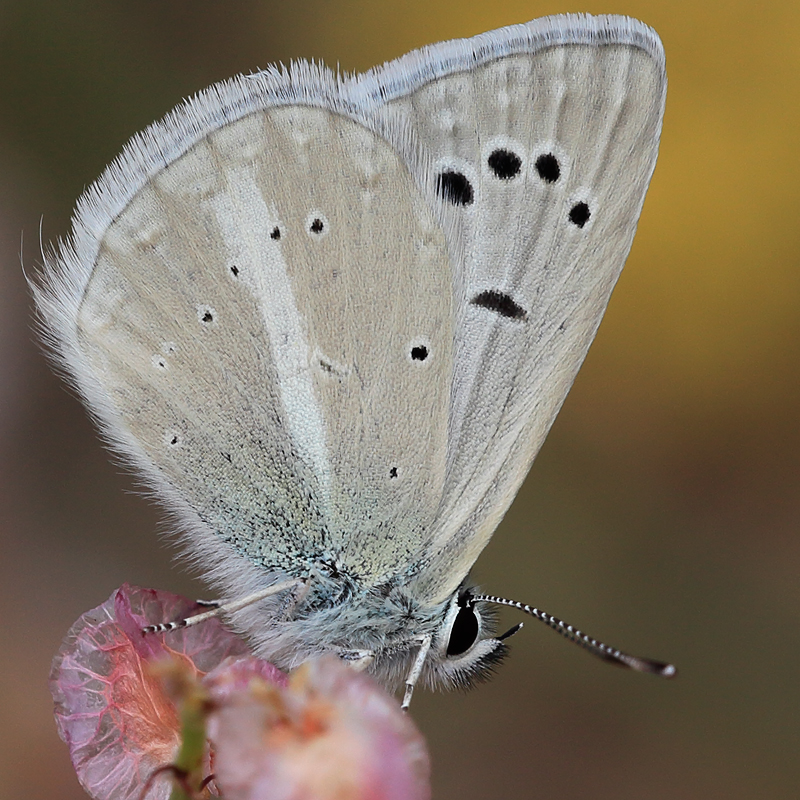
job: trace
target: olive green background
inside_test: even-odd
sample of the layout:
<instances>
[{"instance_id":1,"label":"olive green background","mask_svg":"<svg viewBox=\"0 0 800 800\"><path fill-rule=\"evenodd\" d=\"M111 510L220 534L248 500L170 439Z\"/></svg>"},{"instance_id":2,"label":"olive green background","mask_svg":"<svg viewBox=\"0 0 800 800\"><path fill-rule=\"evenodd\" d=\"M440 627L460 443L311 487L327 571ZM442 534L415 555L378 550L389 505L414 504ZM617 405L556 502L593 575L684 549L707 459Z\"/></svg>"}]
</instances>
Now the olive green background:
<instances>
[{"instance_id":1,"label":"olive green background","mask_svg":"<svg viewBox=\"0 0 800 800\"><path fill-rule=\"evenodd\" d=\"M633 652L674 660L682 672L673 683L629 673L597 662L531 620L513 642L513 653L494 681L467 695L419 693L411 709L432 750L435 798L680 798L794 798L800 793L800 536L800 429L798 425L800 302L798 198L800 183L800 4L777 0L759 3L616 0L583 3L441 0L282 3L164 0L117 2L0 0L0 727L0 797L51 800L83 797L54 726L46 683L50 659L71 623L125 581L202 596L204 589L171 564L171 552L158 541L159 515L103 451L80 405L52 373L36 341L20 260L33 270L40 243L66 233L72 202L132 135L191 93L232 74L303 56L358 71L425 44L564 11L617 12L637 16L656 28L665 43L670 83L661 152L633 250L590 355L537 463L473 575L488 590L531 602Z\"/></svg>"}]
</instances>

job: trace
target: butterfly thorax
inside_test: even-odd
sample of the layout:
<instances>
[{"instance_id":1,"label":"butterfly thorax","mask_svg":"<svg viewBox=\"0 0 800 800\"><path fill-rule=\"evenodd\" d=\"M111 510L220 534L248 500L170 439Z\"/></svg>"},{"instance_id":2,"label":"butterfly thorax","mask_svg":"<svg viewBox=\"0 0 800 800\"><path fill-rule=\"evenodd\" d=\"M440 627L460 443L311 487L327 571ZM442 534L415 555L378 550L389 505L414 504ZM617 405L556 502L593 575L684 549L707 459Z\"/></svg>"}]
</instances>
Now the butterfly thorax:
<instances>
[{"instance_id":1,"label":"butterfly thorax","mask_svg":"<svg viewBox=\"0 0 800 800\"><path fill-rule=\"evenodd\" d=\"M248 636L256 654L283 669L290 670L307 660L332 653L362 669L366 669L388 688L396 688L406 676L423 643L430 642L430 652L422 677L426 683L467 686L477 676L492 669L506 649L493 637L494 620L481 603L473 609L469 602L469 591L463 587L442 602L427 604L420 602L410 579L395 577L376 583L366 581L335 559L320 559L310 563L299 575L277 570L268 574L265 585L265 573L254 565L243 575L239 561L234 583L226 579L225 558L217 558L213 576L223 597L240 596L258 591L265 586L293 583L292 587L239 610L229 618L233 626ZM467 621L472 623L465 646L453 647L454 637L463 639L463 619L468 605Z\"/></svg>"}]
</instances>

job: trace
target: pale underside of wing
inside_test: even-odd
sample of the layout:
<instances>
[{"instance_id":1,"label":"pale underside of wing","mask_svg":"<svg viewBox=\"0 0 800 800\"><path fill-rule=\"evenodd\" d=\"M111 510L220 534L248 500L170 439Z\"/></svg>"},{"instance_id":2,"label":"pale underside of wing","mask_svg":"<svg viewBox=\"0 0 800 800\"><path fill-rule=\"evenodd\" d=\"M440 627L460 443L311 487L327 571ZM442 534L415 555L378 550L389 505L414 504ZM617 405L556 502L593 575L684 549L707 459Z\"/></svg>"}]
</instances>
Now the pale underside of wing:
<instances>
[{"instance_id":1,"label":"pale underside of wing","mask_svg":"<svg viewBox=\"0 0 800 800\"><path fill-rule=\"evenodd\" d=\"M226 542L250 564L247 589L258 588L259 572L300 574L317 561L340 566L365 587L412 574L420 601L438 603L463 579L520 486L583 360L631 242L657 150L665 83L660 44L649 28L622 18L558 17L425 49L363 76L343 80L304 62L283 73L273 70L215 86L137 138L80 201L72 238L48 258L50 273L37 298L63 360L107 435L200 539Z\"/></svg>"},{"instance_id":2,"label":"pale underside of wing","mask_svg":"<svg viewBox=\"0 0 800 800\"><path fill-rule=\"evenodd\" d=\"M663 57L657 37L642 24L618 18L563 18L543 34L538 24L505 30L494 43L490 34L462 43L474 63L441 75L441 64L453 61L454 42L428 49L416 63L420 86L412 79L375 112L385 134L400 149L410 136L430 161L418 180L437 201L454 266L455 322L454 370L448 436L447 472L440 507L422 563L415 593L436 602L448 596L463 579L511 503L560 408L591 343L632 242L644 197L656 160L666 86ZM390 86L397 68L390 64L381 78Z\"/></svg>"},{"instance_id":3,"label":"pale underside of wing","mask_svg":"<svg viewBox=\"0 0 800 800\"><path fill-rule=\"evenodd\" d=\"M402 162L382 138L343 115L312 107L284 106L255 112L219 127L147 181L104 232L74 320L78 347L109 404L113 435L155 468L156 490L171 492L211 531L264 571L303 575L315 563L337 564L366 585L382 580L418 551L432 523L444 477L452 350L450 274L443 234Z\"/></svg>"}]
</instances>

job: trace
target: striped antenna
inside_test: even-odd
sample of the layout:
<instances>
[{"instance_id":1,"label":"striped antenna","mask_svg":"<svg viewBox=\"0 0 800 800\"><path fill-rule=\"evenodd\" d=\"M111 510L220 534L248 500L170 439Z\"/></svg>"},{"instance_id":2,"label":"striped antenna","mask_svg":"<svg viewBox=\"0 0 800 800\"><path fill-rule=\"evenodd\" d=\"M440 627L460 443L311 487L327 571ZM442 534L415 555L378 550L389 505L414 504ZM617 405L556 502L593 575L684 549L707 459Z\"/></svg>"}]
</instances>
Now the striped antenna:
<instances>
[{"instance_id":1,"label":"striped antenna","mask_svg":"<svg viewBox=\"0 0 800 800\"><path fill-rule=\"evenodd\" d=\"M516 608L528 614L547 625L569 640L583 647L599 658L636 671L658 675L667 678L672 678L678 673L675 665L650 659L632 656L591 637L559 619L539 609L520 602L490 595L476 595L471 598L472 603L484 602Z\"/></svg>"}]
</instances>

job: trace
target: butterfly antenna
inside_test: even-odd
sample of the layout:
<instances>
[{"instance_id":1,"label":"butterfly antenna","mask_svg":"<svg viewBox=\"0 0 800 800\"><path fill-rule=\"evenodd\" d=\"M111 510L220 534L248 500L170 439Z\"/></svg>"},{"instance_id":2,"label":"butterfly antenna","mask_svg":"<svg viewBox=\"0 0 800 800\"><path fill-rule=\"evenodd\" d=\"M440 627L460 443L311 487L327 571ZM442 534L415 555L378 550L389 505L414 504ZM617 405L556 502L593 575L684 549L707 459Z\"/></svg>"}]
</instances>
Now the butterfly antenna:
<instances>
[{"instance_id":1,"label":"butterfly antenna","mask_svg":"<svg viewBox=\"0 0 800 800\"><path fill-rule=\"evenodd\" d=\"M677 673L676 667L668 663L640 657L632 656L591 637L559 619L539 609L520 602L490 595L475 595L472 599L472 603L485 602L512 607L521 610L547 625L569 640L583 647L599 658L636 671L653 674L668 678L674 677Z\"/></svg>"}]
</instances>

